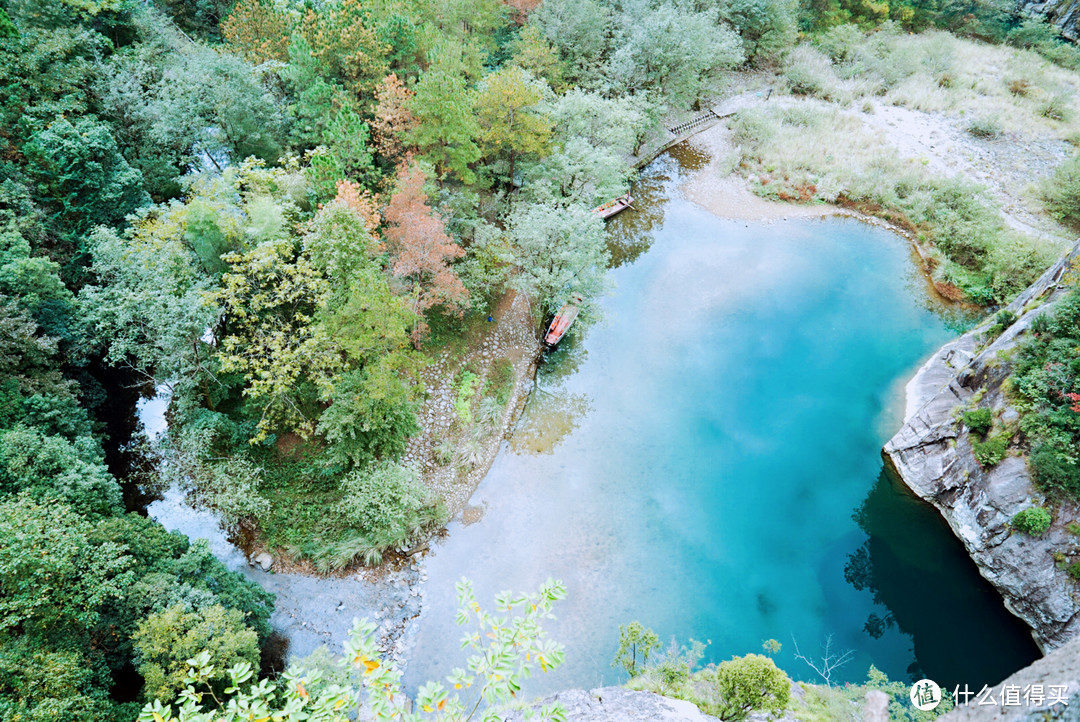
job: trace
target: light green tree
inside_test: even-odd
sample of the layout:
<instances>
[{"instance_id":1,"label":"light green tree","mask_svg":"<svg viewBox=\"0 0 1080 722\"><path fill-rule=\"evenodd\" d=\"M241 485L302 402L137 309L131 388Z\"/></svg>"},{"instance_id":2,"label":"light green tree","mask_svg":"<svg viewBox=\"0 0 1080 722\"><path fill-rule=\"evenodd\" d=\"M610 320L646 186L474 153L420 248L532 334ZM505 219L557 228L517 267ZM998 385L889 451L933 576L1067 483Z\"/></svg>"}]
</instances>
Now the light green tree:
<instances>
[{"instance_id":1,"label":"light green tree","mask_svg":"<svg viewBox=\"0 0 1080 722\"><path fill-rule=\"evenodd\" d=\"M745 719L752 712L760 711L772 715L779 715L789 704L791 683L786 674L768 657L755 653L725 661L717 666L711 675L720 701L715 712L721 720L739 721Z\"/></svg>"},{"instance_id":2,"label":"light green tree","mask_svg":"<svg viewBox=\"0 0 1080 722\"><path fill-rule=\"evenodd\" d=\"M658 637L652 629L645 627L637 620L619 627L619 648L612 663L612 667L622 667L630 678L637 676L648 664L650 655L660 649L661 645Z\"/></svg>"},{"instance_id":3,"label":"light green tree","mask_svg":"<svg viewBox=\"0 0 1080 722\"><path fill-rule=\"evenodd\" d=\"M218 604L189 612L183 604L177 604L161 612L152 614L140 622L133 636L136 666L144 681L144 694L148 700L170 698L186 686L188 679L188 659L202 652L208 653L209 662L218 672L207 677L206 682L220 692L227 678L227 669L241 662L257 666L259 658L258 638L255 631L245 626L242 614L236 610L230 610Z\"/></svg>"},{"instance_id":4,"label":"light green tree","mask_svg":"<svg viewBox=\"0 0 1080 722\"><path fill-rule=\"evenodd\" d=\"M504 258L519 270L511 280L512 286L535 297L547 311L554 311L575 295L590 298L598 296L606 287L606 271L608 259L603 221L588 208L577 204L564 206L558 203L517 204L507 221L512 245Z\"/></svg>"},{"instance_id":5,"label":"light green tree","mask_svg":"<svg viewBox=\"0 0 1080 722\"><path fill-rule=\"evenodd\" d=\"M611 56L607 72L614 82L639 91L653 91L675 106L683 106L698 101L705 81L719 70L734 68L744 60L740 36L728 27L718 25L714 11L692 12L667 3L650 10L640 4L630 12L623 13L625 18L617 49Z\"/></svg>"},{"instance_id":6,"label":"light green tree","mask_svg":"<svg viewBox=\"0 0 1080 722\"><path fill-rule=\"evenodd\" d=\"M505 157L508 163L507 180L512 185L517 157L525 155L541 156L546 150L553 126L552 120L536 108L550 88L518 67L510 66L501 69L487 76L479 85L475 101L476 110L481 132L480 137L485 157L492 160Z\"/></svg>"}]
</instances>

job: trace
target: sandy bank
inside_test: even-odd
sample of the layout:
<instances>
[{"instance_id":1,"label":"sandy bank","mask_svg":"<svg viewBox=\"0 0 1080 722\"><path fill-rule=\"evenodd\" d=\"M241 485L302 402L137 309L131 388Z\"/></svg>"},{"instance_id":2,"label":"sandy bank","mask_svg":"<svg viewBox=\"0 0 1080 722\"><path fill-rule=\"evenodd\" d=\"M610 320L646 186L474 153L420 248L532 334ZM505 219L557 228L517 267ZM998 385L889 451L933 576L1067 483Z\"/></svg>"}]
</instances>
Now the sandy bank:
<instances>
[{"instance_id":1,"label":"sandy bank","mask_svg":"<svg viewBox=\"0 0 1080 722\"><path fill-rule=\"evenodd\" d=\"M845 212L835 206L825 205L797 205L764 199L752 193L745 179L732 172L733 160L738 153L731 138L732 132L724 122L694 136L687 141L692 148L710 157L707 164L695 173L679 188L685 197L720 217L737 220L758 221L794 218L823 217Z\"/></svg>"}]
</instances>

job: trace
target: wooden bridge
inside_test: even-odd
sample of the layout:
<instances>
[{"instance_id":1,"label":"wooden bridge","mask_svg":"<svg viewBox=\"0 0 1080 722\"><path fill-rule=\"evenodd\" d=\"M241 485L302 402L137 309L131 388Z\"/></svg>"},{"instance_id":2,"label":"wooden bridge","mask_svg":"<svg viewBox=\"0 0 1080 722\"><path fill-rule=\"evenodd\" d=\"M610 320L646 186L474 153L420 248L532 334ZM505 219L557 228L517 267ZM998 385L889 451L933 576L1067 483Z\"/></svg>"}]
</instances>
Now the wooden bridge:
<instances>
[{"instance_id":1,"label":"wooden bridge","mask_svg":"<svg viewBox=\"0 0 1080 722\"><path fill-rule=\"evenodd\" d=\"M712 122L729 117L752 104L768 100L772 93L772 88L763 90L744 93L726 100L720 104L687 121L667 128L672 135L678 137L690 131L698 129Z\"/></svg>"},{"instance_id":2,"label":"wooden bridge","mask_svg":"<svg viewBox=\"0 0 1080 722\"><path fill-rule=\"evenodd\" d=\"M665 126L666 138L659 138L656 146L629 160L635 168L642 168L666 150L697 133L718 123L745 108L768 100L772 93L771 87L762 90L746 92L725 100L695 117L672 126Z\"/></svg>"}]
</instances>

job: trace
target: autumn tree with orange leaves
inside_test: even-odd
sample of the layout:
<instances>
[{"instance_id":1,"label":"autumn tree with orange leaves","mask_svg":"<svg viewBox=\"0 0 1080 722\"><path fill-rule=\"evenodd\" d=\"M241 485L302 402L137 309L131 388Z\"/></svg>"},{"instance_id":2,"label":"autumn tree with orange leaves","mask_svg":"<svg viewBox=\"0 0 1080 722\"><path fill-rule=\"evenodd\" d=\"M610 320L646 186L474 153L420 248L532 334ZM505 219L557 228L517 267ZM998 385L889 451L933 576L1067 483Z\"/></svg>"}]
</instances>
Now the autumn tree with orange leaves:
<instances>
[{"instance_id":1,"label":"autumn tree with orange leaves","mask_svg":"<svg viewBox=\"0 0 1080 722\"><path fill-rule=\"evenodd\" d=\"M464 255L466 251L448 236L443 220L433 212L423 188L426 179L424 173L415 165L404 165L398 175L397 190L384 212L386 227L384 231L385 249L390 255L390 273L403 284L414 300L413 308L418 315L435 306L440 306L459 317L470 294L450 264L455 259ZM418 345L429 330L427 325L421 318L413 329L413 343Z\"/></svg>"},{"instance_id":2,"label":"autumn tree with orange leaves","mask_svg":"<svg viewBox=\"0 0 1080 722\"><path fill-rule=\"evenodd\" d=\"M375 91L377 103L374 118L371 123L374 143L379 154L392 163L398 163L405 151L405 147L402 139L404 134L414 129L418 121L408 107L408 103L413 94L395 74L391 73L380 81Z\"/></svg>"}]
</instances>

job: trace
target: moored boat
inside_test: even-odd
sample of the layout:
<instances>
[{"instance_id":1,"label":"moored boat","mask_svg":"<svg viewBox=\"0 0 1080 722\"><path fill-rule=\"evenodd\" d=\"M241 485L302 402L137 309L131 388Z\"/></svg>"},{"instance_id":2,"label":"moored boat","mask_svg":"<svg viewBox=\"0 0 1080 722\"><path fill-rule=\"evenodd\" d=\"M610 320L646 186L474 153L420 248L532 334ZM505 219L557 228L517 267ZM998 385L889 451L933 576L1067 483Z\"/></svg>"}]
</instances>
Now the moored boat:
<instances>
[{"instance_id":1,"label":"moored boat","mask_svg":"<svg viewBox=\"0 0 1080 722\"><path fill-rule=\"evenodd\" d=\"M558 344L576 319L580 311L580 305L583 301L581 297L574 297L571 301L561 307L553 319L544 338L544 344L550 348Z\"/></svg>"},{"instance_id":2,"label":"moored boat","mask_svg":"<svg viewBox=\"0 0 1080 722\"><path fill-rule=\"evenodd\" d=\"M624 195L611 200L593 209L593 212L598 214L601 218L606 219L614 215L631 206L633 199L629 192Z\"/></svg>"}]
</instances>

